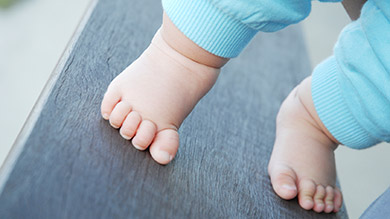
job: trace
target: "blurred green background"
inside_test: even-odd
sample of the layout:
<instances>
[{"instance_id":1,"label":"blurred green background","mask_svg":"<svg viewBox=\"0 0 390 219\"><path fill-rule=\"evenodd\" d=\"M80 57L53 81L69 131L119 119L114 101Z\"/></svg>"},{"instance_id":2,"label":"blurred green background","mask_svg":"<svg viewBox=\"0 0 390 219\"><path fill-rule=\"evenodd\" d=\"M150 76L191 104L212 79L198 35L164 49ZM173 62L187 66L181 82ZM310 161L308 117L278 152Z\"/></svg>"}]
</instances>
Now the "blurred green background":
<instances>
[{"instance_id":1,"label":"blurred green background","mask_svg":"<svg viewBox=\"0 0 390 219\"><path fill-rule=\"evenodd\" d=\"M18 1L19 0L0 0L0 6L1 8L5 8L9 7L14 3Z\"/></svg>"}]
</instances>

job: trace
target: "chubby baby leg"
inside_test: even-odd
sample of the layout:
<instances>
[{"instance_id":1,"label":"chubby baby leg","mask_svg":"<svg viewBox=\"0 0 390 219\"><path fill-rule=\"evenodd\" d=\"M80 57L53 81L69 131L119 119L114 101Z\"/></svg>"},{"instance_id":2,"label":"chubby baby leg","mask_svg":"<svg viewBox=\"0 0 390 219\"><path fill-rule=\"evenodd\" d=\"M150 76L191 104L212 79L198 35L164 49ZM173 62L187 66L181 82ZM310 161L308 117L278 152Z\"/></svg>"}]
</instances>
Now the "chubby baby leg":
<instances>
[{"instance_id":1,"label":"chubby baby leg","mask_svg":"<svg viewBox=\"0 0 390 219\"><path fill-rule=\"evenodd\" d=\"M342 204L342 196L340 191L336 186L336 174L334 152L337 146L336 141L321 122L316 112L311 95L311 77L308 77L292 91L283 103L280 109L277 119L277 127L275 144L269 164L268 170L274 190L281 198L289 200L298 196L299 203L301 207L307 210L330 213L339 211Z\"/></svg>"}]
</instances>

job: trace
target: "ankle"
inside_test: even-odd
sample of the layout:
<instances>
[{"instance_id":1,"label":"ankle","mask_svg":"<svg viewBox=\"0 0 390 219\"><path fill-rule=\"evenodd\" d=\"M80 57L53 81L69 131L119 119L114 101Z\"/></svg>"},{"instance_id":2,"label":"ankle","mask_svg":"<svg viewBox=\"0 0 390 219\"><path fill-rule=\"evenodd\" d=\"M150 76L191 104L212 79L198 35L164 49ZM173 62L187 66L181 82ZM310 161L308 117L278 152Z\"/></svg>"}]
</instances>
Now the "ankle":
<instances>
[{"instance_id":1,"label":"ankle","mask_svg":"<svg viewBox=\"0 0 390 219\"><path fill-rule=\"evenodd\" d=\"M323 123L318 115L318 114L314 105L311 94L311 76L309 76L300 83L297 88L297 95L301 102L304 108L310 116L312 121L314 121L310 124L312 124L319 130L324 134L325 134L330 141L332 141L334 149L335 150L340 143L333 136L326 127Z\"/></svg>"},{"instance_id":2,"label":"ankle","mask_svg":"<svg viewBox=\"0 0 390 219\"><path fill-rule=\"evenodd\" d=\"M184 56L194 61L203 65L218 69L224 66L230 59L217 56L207 51L200 47L190 39L183 34L173 23L165 13L163 15L163 24L161 30L162 37L169 46Z\"/></svg>"},{"instance_id":3,"label":"ankle","mask_svg":"<svg viewBox=\"0 0 390 219\"><path fill-rule=\"evenodd\" d=\"M159 29L156 33L150 45L151 49L146 52L149 56L155 56L159 59L166 57L181 65L182 67L188 73L184 77L191 81L190 86L187 88L193 87L197 90L202 90L201 93L205 93L213 86L217 79L221 69L208 66L195 61L185 56L170 46L165 40L162 36L161 29ZM178 74L178 77L183 77L184 79L183 71Z\"/></svg>"}]
</instances>

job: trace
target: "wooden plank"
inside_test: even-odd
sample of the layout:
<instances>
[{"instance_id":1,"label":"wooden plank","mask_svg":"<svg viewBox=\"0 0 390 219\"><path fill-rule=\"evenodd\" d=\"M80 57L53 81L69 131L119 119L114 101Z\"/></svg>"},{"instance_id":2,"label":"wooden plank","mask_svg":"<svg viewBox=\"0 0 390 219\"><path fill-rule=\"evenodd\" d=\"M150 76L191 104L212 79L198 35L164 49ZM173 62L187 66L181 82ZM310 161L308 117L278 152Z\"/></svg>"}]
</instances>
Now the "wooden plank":
<instances>
[{"instance_id":1,"label":"wooden plank","mask_svg":"<svg viewBox=\"0 0 390 219\"><path fill-rule=\"evenodd\" d=\"M215 87L197 106L183 124L181 130L181 146L175 160L167 166L162 166L153 161L148 152L137 151L100 117L99 108L102 97L109 82L138 56L147 46L161 22L161 5L154 0L133 1L123 0L100 0L80 28L81 34L77 34L52 77L1 171L0 218L213 218L236 218L240 217L265 218L347 218L345 210L337 214L319 214L301 209L296 200L288 201L281 200L273 192L267 172L267 166L275 135L275 118L280 104L294 86L311 72L300 29L296 26L274 34L260 34L243 53L240 57L230 62L224 69Z\"/></svg>"}]
</instances>

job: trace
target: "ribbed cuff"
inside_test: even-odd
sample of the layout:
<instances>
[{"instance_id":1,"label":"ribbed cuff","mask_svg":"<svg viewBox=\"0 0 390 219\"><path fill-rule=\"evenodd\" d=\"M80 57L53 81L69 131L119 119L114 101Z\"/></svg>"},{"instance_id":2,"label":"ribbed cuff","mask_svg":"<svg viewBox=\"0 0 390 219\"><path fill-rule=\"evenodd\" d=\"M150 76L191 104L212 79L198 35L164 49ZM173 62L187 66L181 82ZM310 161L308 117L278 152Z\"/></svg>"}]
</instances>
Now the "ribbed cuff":
<instances>
[{"instance_id":1,"label":"ribbed cuff","mask_svg":"<svg viewBox=\"0 0 390 219\"><path fill-rule=\"evenodd\" d=\"M232 58L238 56L240 53L250 41L257 32L257 30L253 29L230 16L219 9L207 0L162 0L163 8L168 16L180 31L195 43L212 54L226 58Z\"/></svg>"},{"instance_id":2,"label":"ribbed cuff","mask_svg":"<svg viewBox=\"0 0 390 219\"><path fill-rule=\"evenodd\" d=\"M342 144L355 149L361 149L369 147L379 142L376 138L372 137L358 122L350 110L345 100L341 91L341 85L338 79L338 75L340 72L335 57L330 57L315 68L312 77L312 97L317 112L321 120L332 135Z\"/></svg>"}]
</instances>

